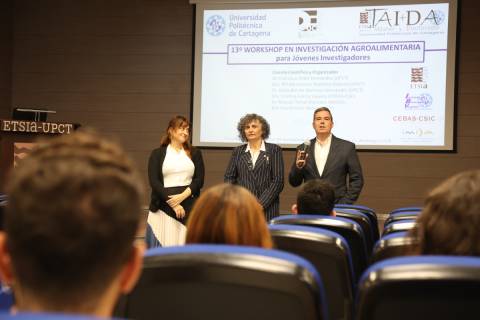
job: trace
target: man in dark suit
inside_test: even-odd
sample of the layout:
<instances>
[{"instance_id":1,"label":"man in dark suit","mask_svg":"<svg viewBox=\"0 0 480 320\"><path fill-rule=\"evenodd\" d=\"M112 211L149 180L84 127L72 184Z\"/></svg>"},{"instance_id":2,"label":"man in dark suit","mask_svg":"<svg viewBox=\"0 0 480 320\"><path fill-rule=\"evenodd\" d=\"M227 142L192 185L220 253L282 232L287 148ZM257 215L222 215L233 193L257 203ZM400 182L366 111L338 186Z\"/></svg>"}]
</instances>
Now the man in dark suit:
<instances>
[{"instance_id":1,"label":"man in dark suit","mask_svg":"<svg viewBox=\"0 0 480 320\"><path fill-rule=\"evenodd\" d=\"M333 125L333 119L330 110L324 106L314 111L313 126L317 137L311 140L309 148L303 144L297 147L297 154L289 174L289 183L294 187L299 186L302 182L314 179L323 179L331 183L335 189L335 203L352 204L358 199L363 185L363 176L361 166L353 143L336 137L331 132Z\"/></svg>"}]
</instances>

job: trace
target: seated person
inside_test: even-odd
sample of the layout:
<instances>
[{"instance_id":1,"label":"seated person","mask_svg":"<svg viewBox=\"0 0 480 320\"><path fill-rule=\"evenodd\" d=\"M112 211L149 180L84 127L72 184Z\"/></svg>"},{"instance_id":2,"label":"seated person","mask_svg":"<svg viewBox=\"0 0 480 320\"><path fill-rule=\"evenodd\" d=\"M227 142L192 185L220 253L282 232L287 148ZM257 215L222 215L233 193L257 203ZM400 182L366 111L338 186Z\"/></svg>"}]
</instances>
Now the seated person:
<instances>
[{"instance_id":1,"label":"seated person","mask_svg":"<svg viewBox=\"0 0 480 320\"><path fill-rule=\"evenodd\" d=\"M243 187L231 184L220 184L209 189L200 195L193 208L187 224L186 244L198 243L223 244L255 246L266 248L272 248L272 241L270 236L262 207L254 195Z\"/></svg>"},{"instance_id":2,"label":"seated person","mask_svg":"<svg viewBox=\"0 0 480 320\"><path fill-rule=\"evenodd\" d=\"M474 170L460 173L451 177L442 183L430 192L426 199L424 208L417 220L417 226L411 230L410 234L418 238L419 242L418 250L414 253L422 254L445 255L459 255L480 256L480 170Z\"/></svg>"},{"instance_id":3,"label":"seated person","mask_svg":"<svg viewBox=\"0 0 480 320\"><path fill-rule=\"evenodd\" d=\"M292 207L292 213L297 214L305 214L335 216L334 206L335 204L335 193L334 188L328 181L317 179L310 180L305 183L297 195L297 202Z\"/></svg>"},{"instance_id":4,"label":"seated person","mask_svg":"<svg viewBox=\"0 0 480 320\"><path fill-rule=\"evenodd\" d=\"M2 282L10 285L13 289L17 311L21 313L41 312L46 313L69 313L103 317L109 317L120 294L130 291L136 283L141 270L143 255L143 245L134 243L141 216L141 184L132 162L119 146L91 132L77 132L53 138L41 143L12 171L7 184L8 203L5 214L5 231L0 233L0 273Z\"/></svg>"}]
</instances>

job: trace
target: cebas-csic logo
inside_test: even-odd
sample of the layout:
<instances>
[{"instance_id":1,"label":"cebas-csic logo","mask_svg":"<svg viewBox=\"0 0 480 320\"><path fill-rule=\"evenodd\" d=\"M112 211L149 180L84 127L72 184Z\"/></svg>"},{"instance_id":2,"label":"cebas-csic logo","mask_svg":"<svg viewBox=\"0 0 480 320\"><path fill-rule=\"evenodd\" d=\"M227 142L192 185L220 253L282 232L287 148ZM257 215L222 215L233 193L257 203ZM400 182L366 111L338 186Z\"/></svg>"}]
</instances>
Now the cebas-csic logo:
<instances>
[{"instance_id":1,"label":"cebas-csic logo","mask_svg":"<svg viewBox=\"0 0 480 320\"><path fill-rule=\"evenodd\" d=\"M209 34L213 36L218 36L222 34L224 32L225 28L225 21L222 16L218 15L214 15L214 16L209 17L206 23L206 29Z\"/></svg>"}]
</instances>

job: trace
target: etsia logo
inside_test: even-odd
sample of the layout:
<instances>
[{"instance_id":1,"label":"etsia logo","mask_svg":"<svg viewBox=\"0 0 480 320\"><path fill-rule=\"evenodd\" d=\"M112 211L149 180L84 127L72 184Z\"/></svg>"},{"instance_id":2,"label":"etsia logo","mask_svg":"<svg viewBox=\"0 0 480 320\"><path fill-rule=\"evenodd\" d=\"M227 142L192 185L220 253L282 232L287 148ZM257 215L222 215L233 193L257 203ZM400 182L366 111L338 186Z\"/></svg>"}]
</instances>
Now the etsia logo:
<instances>
[{"instance_id":1,"label":"etsia logo","mask_svg":"<svg viewBox=\"0 0 480 320\"><path fill-rule=\"evenodd\" d=\"M225 20L219 15L216 15L209 17L206 23L206 29L209 34L213 36L218 36L222 34L224 32L225 28Z\"/></svg>"}]
</instances>

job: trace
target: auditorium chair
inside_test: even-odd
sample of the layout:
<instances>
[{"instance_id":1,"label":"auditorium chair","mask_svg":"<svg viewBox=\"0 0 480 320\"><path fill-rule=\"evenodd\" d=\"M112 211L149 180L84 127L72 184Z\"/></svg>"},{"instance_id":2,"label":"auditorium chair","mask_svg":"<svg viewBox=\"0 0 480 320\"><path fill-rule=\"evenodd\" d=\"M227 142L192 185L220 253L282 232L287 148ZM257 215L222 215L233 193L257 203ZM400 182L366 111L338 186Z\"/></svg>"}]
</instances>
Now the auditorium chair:
<instances>
[{"instance_id":1,"label":"auditorium chair","mask_svg":"<svg viewBox=\"0 0 480 320\"><path fill-rule=\"evenodd\" d=\"M382 235L382 237L392 233L411 230L411 229L417 225L416 219L407 219L399 221L390 223L385 225Z\"/></svg>"},{"instance_id":2,"label":"auditorium chair","mask_svg":"<svg viewBox=\"0 0 480 320\"><path fill-rule=\"evenodd\" d=\"M345 239L337 233L331 231L313 227L290 225L279 225L269 225L270 233L277 249L287 251L299 255L311 262L315 267L323 280L328 308L329 320L345 319L344 320L352 319L355 286L353 278L350 250Z\"/></svg>"},{"instance_id":3,"label":"auditorium chair","mask_svg":"<svg viewBox=\"0 0 480 320\"><path fill-rule=\"evenodd\" d=\"M354 279L358 280L361 274L367 266L368 258L364 233L359 224L351 220L343 218L337 217L318 215L287 215L272 219L270 223L275 225L280 224L301 225L321 228L336 232L343 236L347 242L351 251L353 269L354 271Z\"/></svg>"},{"instance_id":4,"label":"auditorium chair","mask_svg":"<svg viewBox=\"0 0 480 320\"><path fill-rule=\"evenodd\" d=\"M375 244L371 258L371 262L374 263L385 259L402 256L411 255L414 251L414 246L419 242L413 237L409 236L407 230L402 232L395 232L387 235L383 237Z\"/></svg>"},{"instance_id":5,"label":"auditorium chair","mask_svg":"<svg viewBox=\"0 0 480 320\"><path fill-rule=\"evenodd\" d=\"M408 211L414 211L421 212L423 208L424 207L416 206L411 206L409 207L403 207L397 208L388 213L390 214L389 215L399 212Z\"/></svg>"},{"instance_id":6,"label":"auditorium chair","mask_svg":"<svg viewBox=\"0 0 480 320\"><path fill-rule=\"evenodd\" d=\"M349 204L336 204L335 206L335 210L344 209L358 210L359 211L367 216L373 229L373 234L374 236L373 239L375 243L379 238L380 232L379 234L378 221L377 216L375 211L372 209L368 207L359 205Z\"/></svg>"},{"instance_id":7,"label":"auditorium chair","mask_svg":"<svg viewBox=\"0 0 480 320\"><path fill-rule=\"evenodd\" d=\"M115 316L140 320L147 319L212 319L246 320L285 319L326 319L326 304L322 281L314 266L306 260L298 256L277 250L243 246L221 245L188 245L179 247L155 248L148 250L145 255L143 271L138 283L131 293L121 299L116 309Z\"/></svg>"},{"instance_id":8,"label":"auditorium chair","mask_svg":"<svg viewBox=\"0 0 480 320\"><path fill-rule=\"evenodd\" d=\"M385 221L384 226L388 225L388 224L405 220L416 220L420 213L420 211L401 211L389 215L387 219Z\"/></svg>"},{"instance_id":9,"label":"auditorium chair","mask_svg":"<svg viewBox=\"0 0 480 320\"><path fill-rule=\"evenodd\" d=\"M367 215L357 210L353 209L336 209L336 216L339 217L349 219L354 221L358 223L362 229L364 234L367 248L367 253L370 254L373 248L374 243L378 240L379 236L374 234L374 229Z\"/></svg>"},{"instance_id":10,"label":"auditorium chair","mask_svg":"<svg viewBox=\"0 0 480 320\"><path fill-rule=\"evenodd\" d=\"M364 274L359 284L359 289L357 299L357 320L378 320L382 319L397 320L416 320L433 319L437 320L452 319L472 319L477 317L480 298L480 258L476 257L442 256L414 256L388 259L372 265Z\"/></svg>"}]
</instances>

